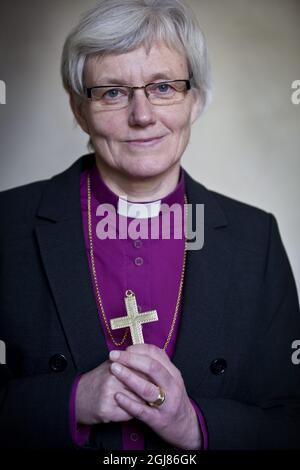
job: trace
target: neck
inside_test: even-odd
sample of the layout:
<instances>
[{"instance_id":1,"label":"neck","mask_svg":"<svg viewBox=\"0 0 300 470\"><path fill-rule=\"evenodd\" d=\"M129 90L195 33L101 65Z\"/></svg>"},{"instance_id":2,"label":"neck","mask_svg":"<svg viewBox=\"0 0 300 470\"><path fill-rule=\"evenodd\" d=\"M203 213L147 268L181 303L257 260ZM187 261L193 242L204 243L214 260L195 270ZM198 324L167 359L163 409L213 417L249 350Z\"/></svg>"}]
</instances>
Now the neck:
<instances>
[{"instance_id":1,"label":"neck","mask_svg":"<svg viewBox=\"0 0 300 470\"><path fill-rule=\"evenodd\" d=\"M96 165L104 182L111 191L115 193L119 197L124 197L125 194L128 200L134 202L147 202L159 200L171 193L176 187L179 181L180 169L180 163L178 162L172 167L165 172L154 176L142 178L126 174L122 174L118 171L107 167L96 155Z\"/></svg>"}]
</instances>

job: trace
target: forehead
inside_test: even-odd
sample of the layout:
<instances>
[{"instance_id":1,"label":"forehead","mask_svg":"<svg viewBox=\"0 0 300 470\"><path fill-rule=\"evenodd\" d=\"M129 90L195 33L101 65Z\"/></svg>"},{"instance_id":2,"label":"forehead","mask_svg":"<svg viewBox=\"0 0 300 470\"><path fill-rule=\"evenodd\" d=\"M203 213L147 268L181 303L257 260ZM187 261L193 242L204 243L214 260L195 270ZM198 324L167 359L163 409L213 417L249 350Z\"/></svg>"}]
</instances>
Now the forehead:
<instances>
[{"instance_id":1,"label":"forehead","mask_svg":"<svg viewBox=\"0 0 300 470\"><path fill-rule=\"evenodd\" d=\"M131 84L145 83L159 79L188 79L188 70L187 61L183 53L173 48L169 48L165 43L154 43L148 51L143 45L132 51L120 54L109 54L99 58L93 57L88 59L85 68L85 81L87 86L95 84L126 83Z\"/></svg>"}]
</instances>

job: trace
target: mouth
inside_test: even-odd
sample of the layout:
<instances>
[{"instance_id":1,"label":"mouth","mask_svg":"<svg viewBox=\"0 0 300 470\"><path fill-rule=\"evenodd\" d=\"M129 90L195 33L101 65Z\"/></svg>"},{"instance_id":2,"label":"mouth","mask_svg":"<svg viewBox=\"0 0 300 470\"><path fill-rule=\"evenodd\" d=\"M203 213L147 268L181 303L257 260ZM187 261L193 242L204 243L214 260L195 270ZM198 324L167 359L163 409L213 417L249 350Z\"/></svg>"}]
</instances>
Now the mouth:
<instances>
[{"instance_id":1,"label":"mouth","mask_svg":"<svg viewBox=\"0 0 300 470\"><path fill-rule=\"evenodd\" d=\"M126 140L125 142L131 146L146 147L158 144L159 143L163 140L165 136L161 136L157 137L154 137L142 139L134 139Z\"/></svg>"}]
</instances>

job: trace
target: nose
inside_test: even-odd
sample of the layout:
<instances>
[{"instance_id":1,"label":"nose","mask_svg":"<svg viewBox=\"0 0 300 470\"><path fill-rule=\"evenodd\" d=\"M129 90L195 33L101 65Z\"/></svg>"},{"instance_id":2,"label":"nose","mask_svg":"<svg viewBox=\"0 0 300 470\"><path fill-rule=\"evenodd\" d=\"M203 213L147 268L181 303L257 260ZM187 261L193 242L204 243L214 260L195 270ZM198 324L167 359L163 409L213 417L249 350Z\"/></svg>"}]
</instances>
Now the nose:
<instances>
[{"instance_id":1,"label":"nose","mask_svg":"<svg viewBox=\"0 0 300 470\"><path fill-rule=\"evenodd\" d=\"M136 126L145 127L155 123L155 112L152 105L149 101L145 94L144 90L137 90L137 88L134 92L128 107L129 113L129 124L132 126Z\"/></svg>"}]
</instances>

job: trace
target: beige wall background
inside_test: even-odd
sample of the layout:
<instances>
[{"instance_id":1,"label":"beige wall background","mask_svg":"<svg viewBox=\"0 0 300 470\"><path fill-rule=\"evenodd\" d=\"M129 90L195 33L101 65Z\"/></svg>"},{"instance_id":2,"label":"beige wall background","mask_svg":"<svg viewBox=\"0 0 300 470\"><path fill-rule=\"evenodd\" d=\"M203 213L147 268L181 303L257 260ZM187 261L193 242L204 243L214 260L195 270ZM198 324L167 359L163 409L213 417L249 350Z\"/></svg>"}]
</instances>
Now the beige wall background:
<instances>
[{"instance_id":1,"label":"beige wall background","mask_svg":"<svg viewBox=\"0 0 300 470\"><path fill-rule=\"evenodd\" d=\"M291 83L300 78L300 0L188 0L198 18L207 39L213 75L214 89L213 102L203 116L195 123L190 144L183 158L183 165L195 178L209 188L272 212L277 218L283 240L291 262L299 291L300 281L299 233L300 229L299 192L300 156L300 106L291 103ZM95 4L95 0L27 0L15 2L0 0L0 79L6 82L6 105L0 105L0 190L46 178L63 170L86 151L87 138L74 123L66 95L62 88L59 74L60 56L64 39L83 11Z\"/></svg>"}]
</instances>

